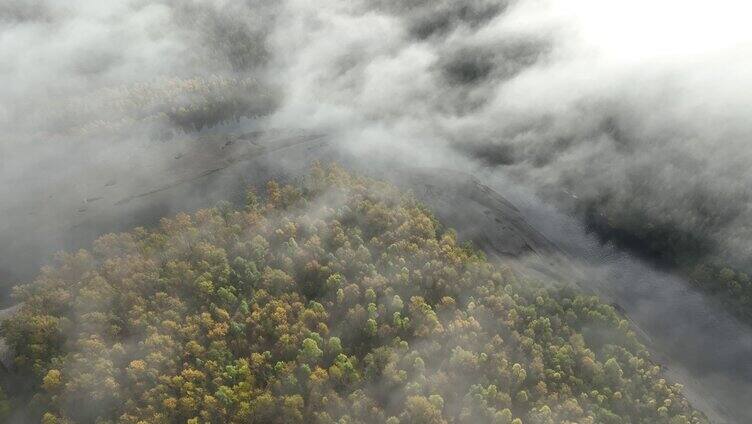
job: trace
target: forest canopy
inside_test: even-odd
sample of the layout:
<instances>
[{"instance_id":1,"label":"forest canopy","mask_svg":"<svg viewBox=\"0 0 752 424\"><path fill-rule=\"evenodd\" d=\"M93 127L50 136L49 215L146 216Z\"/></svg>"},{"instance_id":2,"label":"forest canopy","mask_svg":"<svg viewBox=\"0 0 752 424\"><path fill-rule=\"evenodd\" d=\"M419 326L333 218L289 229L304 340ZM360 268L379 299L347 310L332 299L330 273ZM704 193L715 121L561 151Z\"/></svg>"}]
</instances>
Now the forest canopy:
<instances>
[{"instance_id":1,"label":"forest canopy","mask_svg":"<svg viewBox=\"0 0 752 424\"><path fill-rule=\"evenodd\" d=\"M23 306L1 326L2 335L14 353L12 376L7 379L0 414L46 423L354 423L651 423L707 423L684 399L679 386L667 382L625 320L612 307L570 288L553 288L521 278L504 265L487 261L483 254L462 243L413 198L390 185L350 174L337 166L314 166L309 176L290 186L271 181L261 195L249 190L245 206L236 208L228 204L163 219L158 227L102 236L90 250L59 254L56 265L43 269L36 281L16 288L14 295Z\"/></svg>"}]
</instances>

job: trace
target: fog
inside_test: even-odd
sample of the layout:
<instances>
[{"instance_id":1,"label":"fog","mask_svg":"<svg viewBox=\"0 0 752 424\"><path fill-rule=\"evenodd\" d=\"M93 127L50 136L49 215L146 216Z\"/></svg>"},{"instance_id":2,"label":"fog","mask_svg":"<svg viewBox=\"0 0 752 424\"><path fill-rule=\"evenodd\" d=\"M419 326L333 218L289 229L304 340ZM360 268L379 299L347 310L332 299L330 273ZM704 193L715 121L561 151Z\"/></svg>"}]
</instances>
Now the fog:
<instances>
[{"instance_id":1,"label":"fog","mask_svg":"<svg viewBox=\"0 0 752 424\"><path fill-rule=\"evenodd\" d=\"M370 2L361 8L329 2L313 6L291 2L280 20L286 23L270 36L271 51L282 52L280 77L291 94L272 122L337 131L349 147L361 150L403 149L411 161L432 154L415 146L454 149L512 175L576 210L595 205L600 212L624 209L681 231L696 232L704 247L747 258L746 224L749 218L748 125L752 36L740 18L747 7L725 2L709 11L700 3L670 2L657 6L644 2L602 5L595 2L513 2L506 4L478 1L460 5L413 2ZM370 31L353 31L354 27L367 27Z\"/></svg>"},{"instance_id":2,"label":"fog","mask_svg":"<svg viewBox=\"0 0 752 424\"><path fill-rule=\"evenodd\" d=\"M60 137L119 142L96 154L100 163L113 156L110 166L122 166L122 158L148 138L165 139L183 131L233 118L271 114L262 127L326 132L354 152L399 151L395 156L431 164L469 160L492 166L579 213L593 206L598 212L628 211L683 232L695 232L705 254L718 249L744 263L748 257L749 185L750 91L752 87L752 32L744 22L751 6L728 0L709 6L700 2L601 2L582 0L559 2L541 0L448 2L407 1L346 2L260 1L120 1L103 5L83 0L62 3L7 1L0 10L0 53L5 60L0 68L0 123L3 129L1 182L5 185L34 168L63 166L42 159L59 155ZM179 112L197 103L199 111Z\"/></svg>"},{"instance_id":3,"label":"fog","mask_svg":"<svg viewBox=\"0 0 752 424\"><path fill-rule=\"evenodd\" d=\"M709 387L730 395L724 407L740 413L744 394L750 394L749 331L686 287L686 283L587 235L585 222L593 215L652 222L690 236L698 257L721 257L743 269L750 269L752 122L752 29L747 22L752 6L738 1L646 1L547 0L395 1L288 0L96 1L9 0L0 5L0 211L0 284L6 304L9 286L29 280L54 250L80 247L97 234L143 223L147 217L222 198L225 185L238 183L236 176L216 179L209 187L180 190L181 202L173 196L142 214L121 206L124 198L192 179L233 163L231 151L207 146L214 140L227 147L240 133L290 131L299 134L325 134L331 147L354 165L447 168L483 175L493 188L520 205L531 224L583 262L583 284L620 303L639 326L660 339L648 340L668 362L677 357L676 380L706 378L689 389L704 388L694 399L712 395ZM282 172L281 152L265 167L254 161L257 174ZM265 149L291 142L289 136L265 137ZM692 357L705 343L717 347Z\"/></svg>"}]
</instances>

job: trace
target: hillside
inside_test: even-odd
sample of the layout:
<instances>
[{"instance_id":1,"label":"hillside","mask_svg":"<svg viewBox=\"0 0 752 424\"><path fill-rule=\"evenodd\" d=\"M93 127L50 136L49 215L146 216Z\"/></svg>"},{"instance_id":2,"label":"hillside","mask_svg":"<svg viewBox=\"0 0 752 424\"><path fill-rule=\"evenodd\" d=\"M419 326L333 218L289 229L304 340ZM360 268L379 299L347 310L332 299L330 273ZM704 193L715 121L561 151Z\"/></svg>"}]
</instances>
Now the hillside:
<instances>
[{"instance_id":1,"label":"hillside","mask_svg":"<svg viewBox=\"0 0 752 424\"><path fill-rule=\"evenodd\" d=\"M2 334L15 352L16 382L26 382L29 394L12 400L18 411L47 423L88 422L355 422L426 423L459 422L526 423L701 423L707 421L689 406L677 386L668 384L628 326L612 307L570 289L552 289L519 278L503 264L488 261L470 246L462 245L418 202L387 184L353 176L336 167L318 168L294 187L270 182L263 197L250 192L243 211L224 205L162 220L159 227L103 236L89 250L63 254L32 283L16 290L15 297L24 305L2 325Z\"/></svg>"}]
</instances>

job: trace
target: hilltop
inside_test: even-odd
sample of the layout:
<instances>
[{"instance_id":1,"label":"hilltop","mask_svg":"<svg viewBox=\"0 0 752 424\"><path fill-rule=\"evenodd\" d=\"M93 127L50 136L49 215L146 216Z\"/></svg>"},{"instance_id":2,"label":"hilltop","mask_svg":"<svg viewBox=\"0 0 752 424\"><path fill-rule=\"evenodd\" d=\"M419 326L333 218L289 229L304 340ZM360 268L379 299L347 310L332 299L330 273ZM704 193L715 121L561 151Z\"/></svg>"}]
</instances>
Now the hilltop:
<instances>
[{"instance_id":1,"label":"hilltop","mask_svg":"<svg viewBox=\"0 0 752 424\"><path fill-rule=\"evenodd\" d=\"M89 250L61 255L57 266L45 269L33 283L15 290L21 309L1 327L15 354L14 364L19 379L28 382L30 398L13 400L27 413L48 423L103 421L136 422L472 422L517 423L589 422L702 423L706 420L689 406L677 386L667 383L629 327L612 307L570 289L552 289L516 276L511 269L489 261L471 246L462 244L417 201L388 184L354 176L334 167L317 167L298 186L282 186L271 180L263 196L249 192L245 208L237 211L228 205L163 219L159 227L103 236Z\"/></svg>"}]
</instances>

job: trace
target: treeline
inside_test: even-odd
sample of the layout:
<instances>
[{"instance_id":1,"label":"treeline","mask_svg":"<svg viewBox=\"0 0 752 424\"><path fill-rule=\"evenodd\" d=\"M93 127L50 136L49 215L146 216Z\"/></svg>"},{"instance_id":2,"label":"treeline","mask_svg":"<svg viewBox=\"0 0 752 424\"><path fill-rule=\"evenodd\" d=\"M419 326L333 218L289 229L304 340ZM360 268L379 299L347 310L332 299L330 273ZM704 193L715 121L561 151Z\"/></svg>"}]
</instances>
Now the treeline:
<instances>
[{"instance_id":1,"label":"treeline","mask_svg":"<svg viewBox=\"0 0 752 424\"><path fill-rule=\"evenodd\" d=\"M697 265L686 270L689 281L696 287L717 299L725 306L728 311L747 323L752 323L752 282L748 274L730 267L727 263L717 261L704 261Z\"/></svg>"},{"instance_id":2,"label":"treeline","mask_svg":"<svg viewBox=\"0 0 752 424\"><path fill-rule=\"evenodd\" d=\"M14 355L15 381L25 381L26 391L9 391L16 417L46 423L297 423L497 423L501 424L606 423L707 423L687 402L677 386L666 381L624 319L609 306L569 289L553 289L519 279L506 267L489 263L482 254L461 243L422 206L390 185L347 174L340 168L314 166L310 176L295 187L270 182L263 197L250 192L243 210L226 205L162 220L160 227L103 236L88 250L59 255L56 266L45 268L33 283L16 288L15 297L24 306L0 328Z\"/></svg>"},{"instance_id":3,"label":"treeline","mask_svg":"<svg viewBox=\"0 0 752 424\"><path fill-rule=\"evenodd\" d=\"M79 97L59 102L51 101L47 108L37 112L38 126L55 135L91 136L122 132L133 127L154 124L169 124L182 131L194 131L236 121L242 118L252 118L269 114L278 106L278 95L273 89L253 78L212 76L191 78L175 78L102 89Z\"/></svg>"}]
</instances>

